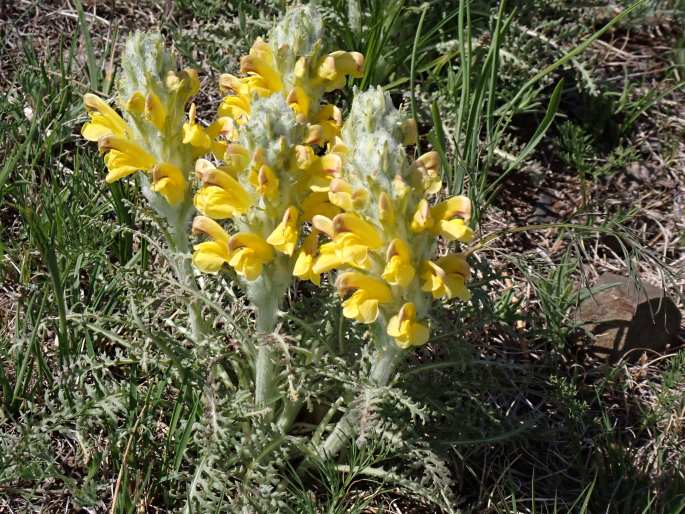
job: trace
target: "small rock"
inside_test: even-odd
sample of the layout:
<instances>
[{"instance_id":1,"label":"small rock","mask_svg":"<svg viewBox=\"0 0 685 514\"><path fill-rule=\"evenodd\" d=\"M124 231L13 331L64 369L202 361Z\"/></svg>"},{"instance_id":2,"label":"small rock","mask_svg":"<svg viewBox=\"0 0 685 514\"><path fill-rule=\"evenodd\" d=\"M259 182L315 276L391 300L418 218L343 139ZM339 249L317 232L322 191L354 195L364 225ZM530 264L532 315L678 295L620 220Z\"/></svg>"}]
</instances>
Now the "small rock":
<instances>
[{"instance_id":1,"label":"small rock","mask_svg":"<svg viewBox=\"0 0 685 514\"><path fill-rule=\"evenodd\" d=\"M576 318L583 328L594 337L591 349L596 356L613 362L631 350L646 349L661 352L669 345L676 342L682 317L677 307L672 300L665 296L663 290L643 282L641 287L629 278L611 273L604 273L599 278L593 290L597 291L580 303ZM641 352L632 351L630 357L637 359Z\"/></svg>"},{"instance_id":2,"label":"small rock","mask_svg":"<svg viewBox=\"0 0 685 514\"><path fill-rule=\"evenodd\" d=\"M636 180L642 182L647 182L650 178L650 174L648 168L642 164L638 162L633 162L627 166L626 170L627 174Z\"/></svg>"}]
</instances>

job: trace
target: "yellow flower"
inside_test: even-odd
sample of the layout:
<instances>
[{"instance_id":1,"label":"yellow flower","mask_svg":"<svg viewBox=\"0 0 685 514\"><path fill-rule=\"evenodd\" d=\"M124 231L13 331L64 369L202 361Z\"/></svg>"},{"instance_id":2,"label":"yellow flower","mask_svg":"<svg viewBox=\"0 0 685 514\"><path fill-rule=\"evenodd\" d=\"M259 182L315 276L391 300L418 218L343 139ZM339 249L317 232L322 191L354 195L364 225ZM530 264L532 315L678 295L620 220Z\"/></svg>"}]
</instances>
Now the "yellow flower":
<instances>
[{"instance_id":1,"label":"yellow flower","mask_svg":"<svg viewBox=\"0 0 685 514\"><path fill-rule=\"evenodd\" d=\"M383 272L382 277L385 281L392 285L396 285L406 289L412 281L415 275L415 270L411 263L411 252L409 247L406 242L400 239L393 239L388 247L387 254L387 263Z\"/></svg>"},{"instance_id":2,"label":"yellow flower","mask_svg":"<svg viewBox=\"0 0 685 514\"><path fill-rule=\"evenodd\" d=\"M431 216L436 222L432 229L449 241L458 240L464 242L470 241L473 237L473 231L468 225L471 215L471 203L468 197L462 196L454 196L438 204L431 209Z\"/></svg>"},{"instance_id":3,"label":"yellow flower","mask_svg":"<svg viewBox=\"0 0 685 514\"><path fill-rule=\"evenodd\" d=\"M255 166L251 169L248 179L254 188L263 196L269 199L273 199L278 195L279 185L279 179L273 170L267 164L263 164L259 167Z\"/></svg>"},{"instance_id":4,"label":"yellow flower","mask_svg":"<svg viewBox=\"0 0 685 514\"><path fill-rule=\"evenodd\" d=\"M189 114L189 121L183 124L183 138L182 142L185 144L189 144L198 150L197 154L200 155L210 150L212 146L212 141L204 128L196 122L196 107L194 103L190 105Z\"/></svg>"},{"instance_id":5,"label":"yellow flower","mask_svg":"<svg viewBox=\"0 0 685 514\"><path fill-rule=\"evenodd\" d=\"M134 142L126 138L113 135L101 136L98 142L98 147L101 152L108 152L105 156L105 163L108 169L108 173L105 179L109 184L140 170L148 171L155 165L155 158L140 146Z\"/></svg>"},{"instance_id":6,"label":"yellow flower","mask_svg":"<svg viewBox=\"0 0 685 514\"><path fill-rule=\"evenodd\" d=\"M307 188L317 192L324 191L328 191L331 178L339 173L342 168L342 157L337 153L331 152L321 156L317 156L311 146L297 145L293 152L294 166L299 170L305 173L307 180Z\"/></svg>"},{"instance_id":7,"label":"yellow flower","mask_svg":"<svg viewBox=\"0 0 685 514\"><path fill-rule=\"evenodd\" d=\"M470 291L466 288L466 283L470 278L470 269L465 257L461 254L451 254L444 257L440 258L435 262L427 261L424 262L421 269L422 291L430 292L435 299L442 297L449 299L456 297L466 301L470 298Z\"/></svg>"},{"instance_id":8,"label":"yellow flower","mask_svg":"<svg viewBox=\"0 0 685 514\"><path fill-rule=\"evenodd\" d=\"M355 211L363 208L368 200L369 194L367 190L363 189L353 189L349 183L342 179L335 179L330 182L328 195L331 203L339 207L345 211Z\"/></svg>"},{"instance_id":9,"label":"yellow flower","mask_svg":"<svg viewBox=\"0 0 685 514\"><path fill-rule=\"evenodd\" d=\"M262 79L265 87L273 93L280 92L283 88L283 84L275 62L272 47L259 36L253 44L247 56L243 56L240 61L240 69L241 73L247 73Z\"/></svg>"},{"instance_id":10,"label":"yellow flower","mask_svg":"<svg viewBox=\"0 0 685 514\"><path fill-rule=\"evenodd\" d=\"M175 205L179 203L185 198L186 190L186 181L182 171L177 167L170 163L165 163L156 164L152 169L152 173L153 183L152 190L162 195L170 205Z\"/></svg>"},{"instance_id":11,"label":"yellow flower","mask_svg":"<svg viewBox=\"0 0 685 514\"><path fill-rule=\"evenodd\" d=\"M413 232L422 232L433 227L434 221L427 200L422 198L419 202L411 222L410 227Z\"/></svg>"},{"instance_id":12,"label":"yellow flower","mask_svg":"<svg viewBox=\"0 0 685 514\"><path fill-rule=\"evenodd\" d=\"M84 103L89 116L89 122L85 123L81 129L81 133L84 138L90 141L97 142L101 137L108 136L116 136L122 138L127 137L128 131L128 126L121 116L104 101L95 95L88 93L84 95Z\"/></svg>"},{"instance_id":13,"label":"yellow flower","mask_svg":"<svg viewBox=\"0 0 685 514\"><path fill-rule=\"evenodd\" d=\"M269 96L272 92L263 78L257 75L252 75L247 77L239 78L229 74L221 74L219 83L220 89L223 93L231 92L235 95L241 96L249 100L250 96L255 93L261 96Z\"/></svg>"},{"instance_id":14,"label":"yellow flower","mask_svg":"<svg viewBox=\"0 0 685 514\"><path fill-rule=\"evenodd\" d=\"M194 245L194 252L192 257L192 261L195 267L204 272L209 273L216 273L220 270L224 263L228 263L230 258L229 244L229 236L217 222L205 216L197 216L193 221L192 229L194 234L205 234L213 240L207 241Z\"/></svg>"},{"instance_id":15,"label":"yellow flower","mask_svg":"<svg viewBox=\"0 0 685 514\"><path fill-rule=\"evenodd\" d=\"M343 213L336 215L333 219L333 226L336 236L348 233L356 236L360 243L373 249L379 249L383 244L383 240L374 225L365 220L355 213Z\"/></svg>"},{"instance_id":16,"label":"yellow flower","mask_svg":"<svg viewBox=\"0 0 685 514\"><path fill-rule=\"evenodd\" d=\"M442 187L442 180L440 174L440 159L439 154L435 151L430 151L420 156L413 165L414 170L417 172L425 193L430 194L438 193Z\"/></svg>"},{"instance_id":17,"label":"yellow flower","mask_svg":"<svg viewBox=\"0 0 685 514\"><path fill-rule=\"evenodd\" d=\"M145 118L149 121L159 130L163 130L167 116L166 110L159 97L153 92L149 92L145 100L144 111Z\"/></svg>"},{"instance_id":18,"label":"yellow flower","mask_svg":"<svg viewBox=\"0 0 685 514\"><path fill-rule=\"evenodd\" d=\"M316 257L318 242L318 231L313 230L305 239L297 255L293 271L293 275L297 277L301 280L308 280L318 286L320 285L320 274L314 271L314 265Z\"/></svg>"},{"instance_id":19,"label":"yellow flower","mask_svg":"<svg viewBox=\"0 0 685 514\"><path fill-rule=\"evenodd\" d=\"M219 160L223 160L228 145L227 141L235 140L238 138L237 125L234 120L226 116L220 116L208 126L206 132L212 141L211 146L211 151L215 158ZM225 140L219 139L222 136Z\"/></svg>"},{"instance_id":20,"label":"yellow flower","mask_svg":"<svg viewBox=\"0 0 685 514\"><path fill-rule=\"evenodd\" d=\"M169 72L165 80L166 87L172 91L177 93L181 93L181 97L185 103L199 92L200 86L200 81L197 71L191 68L186 68L179 72Z\"/></svg>"},{"instance_id":21,"label":"yellow flower","mask_svg":"<svg viewBox=\"0 0 685 514\"><path fill-rule=\"evenodd\" d=\"M327 55L319 65L317 72L318 77L323 81L325 92L330 92L344 87L347 75L357 78L363 77L364 61L364 56L360 53L356 52L336 51Z\"/></svg>"},{"instance_id":22,"label":"yellow flower","mask_svg":"<svg viewBox=\"0 0 685 514\"><path fill-rule=\"evenodd\" d=\"M343 302L343 315L348 318L353 319L362 323L373 323L378 317L380 304L388 303L392 301L392 293L389 287L382 280L356 272L347 272L339 275L336 281L336 286L340 294L344 296L351 290L356 290L348 299Z\"/></svg>"},{"instance_id":23,"label":"yellow flower","mask_svg":"<svg viewBox=\"0 0 685 514\"><path fill-rule=\"evenodd\" d=\"M328 193L324 192L312 192L306 197L304 199L301 204L303 211L303 215L304 219L309 221L316 215L320 215L328 218L332 218L340 212L340 209L329 201Z\"/></svg>"},{"instance_id":24,"label":"yellow flower","mask_svg":"<svg viewBox=\"0 0 685 514\"><path fill-rule=\"evenodd\" d=\"M128 113L139 115L143 114L145 109L145 95L140 91L135 91L129 98L126 102L125 109Z\"/></svg>"},{"instance_id":25,"label":"yellow flower","mask_svg":"<svg viewBox=\"0 0 685 514\"><path fill-rule=\"evenodd\" d=\"M232 236L228 242L228 246L231 253L229 263L236 271L240 275L251 281L255 280L262 272L263 265L271 261L274 257L274 253L272 248L263 238L256 234L247 232L242 232Z\"/></svg>"},{"instance_id":26,"label":"yellow flower","mask_svg":"<svg viewBox=\"0 0 685 514\"><path fill-rule=\"evenodd\" d=\"M332 242L321 245L319 257L314 266L314 271L318 273L325 272L348 265L364 270L369 270L371 266L371 261L369 257L369 249L378 249L384 243L374 226L353 213L343 213L337 215L331 220L323 216L314 216L312 222L315 228L333 238Z\"/></svg>"},{"instance_id":27,"label":"yellow flower","mask_svg":"<svg viewBox=\"0 0 685 514\"><path fill-rule=\"evenodd\" d=\"M298 223L299 213L295 207L292 206L287 208L281 221L268 237L266 242L273 246L276 250L289 256L293 254L299 235Z\"/></svg>"},{"instance_id":28,"label":"yellow flower","mask_svg":"<svg viewBox=\"0 0 685 514\"><path fill-rule=\"evenodd\" d=\"M248 167L250 160L250 155L248 150L242 146L237 144L228 144L226 148L223 160L226 168L234 175L236 175L244 170Z\"/></svg>"},{"instance_id":29,"label":"yellow flower","mask_svg":"<svg viewBox=\"0 0 685 514\"><path fill-rule=\"evenodd\" d=\"M240 183L227 172L217 168L211 163L204 159L198 159L195 169L196 175L202 182L204 186L196 194L194 200L195 207L204 215L217 219L224 219L243 214L252 206L253 200L248 192L242 187Z\"/></svg>"},{"instance_id":30,"label":"yellow flower","mask_svg":"<svg viewBox=\"0 0 685 514\"><path fill-rule=\"evenodd\" d=\"M387 326L387 334L394 338L398 346L404 350L412 346L421 346L427 342L429 337L430 332L429 328L425 325L416 321L416 309L414 303L405 303L397 314L390 319Z\"/></svg>"},{"instance_id":31,"label":"yellow flower","mask_svg":"<svg viewBox=\"0 0 685 514\"><path fill-rule=\"evenodd\" d=\"M251 107L249 98L245 96L227 96L222 101L218 109L218 115L221 117L228 117L234 120L237 124L241 125L245 123L249 117L251 111Z\"/></svg>"},{"instance_id":32,"label":"yellow flower","mask_svg":"<svg viewBox=\"0 0 685 514\"><path fill-rule=\"evenodd\" d=\"M313 123L320 127L319 137L317 143L322 145L330 141L334 141L336 137L340 135L342 124L342 114L339 108L331 104L326 104L320 108L316 115L313 118Z\"/></svg>"},{"instance_id":33,"label":"yellow flower","mask_svg":"<svg viewBox=\"0 0 685 514\"><path fill-rule=\"evenodd\" d=\"M310 98L302 87L296 85L290 92L287 97L287 102L290 107L298 116L298 121L303 122L307 120L310 106Z\"/></svg>"}]
</instances>

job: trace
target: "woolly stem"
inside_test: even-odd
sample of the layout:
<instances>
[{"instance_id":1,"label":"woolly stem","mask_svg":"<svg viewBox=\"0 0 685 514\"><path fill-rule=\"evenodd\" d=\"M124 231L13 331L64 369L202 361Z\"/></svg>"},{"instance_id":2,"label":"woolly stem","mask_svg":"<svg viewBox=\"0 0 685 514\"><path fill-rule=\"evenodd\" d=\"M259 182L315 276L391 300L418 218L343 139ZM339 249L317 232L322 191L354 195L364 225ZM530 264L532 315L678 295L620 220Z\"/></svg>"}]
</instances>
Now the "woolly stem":
<instances>
[{"instance_id":1,"label":"woolly stem","mask_svg":"<svg viewBox=\"0 0 685 514\"><path fill-rule=\"evenodd\" d=\"M393 375L405 352L397 346L394 339L379 331L375 334L379 344L374 356L369 378L372 383L378 386L386 386ZM361 415L360 409L352 404L344 416L338 422L318 452L325 460L336 456L357 432Z\"/></svg>"},{"instance_id":2,"label":"woolly stem","mask_svg":"<svg viewBox=\"0 0 685 514\"><path fill-rule=\"evenodd\" d=\"M188 223L194 210L191 197L187 196L184 201L177 205L171 205L151 189L150 182L146 175L138 173L139 182L143 194L153 209L167 221L168 231L162 230L173 255L171 261L177 280L185 287L194 292L200 291L194 274L190 258L190 244L188 236L189 230ZM188 302L188 314L193 338L196 342L201 340L206 332L206 327L202 317L201 306L198 300L191 298Z\"/></svg>"},{"instance_id":3,"label":"woolly stem","mask_svg":"<svg viewBox=\"0 0 685 514\"><path fill-rule=\"evenodd\" d=\"M187 221L188 217L186 209L180 209L176 219L169 223L171 239L169 242L175 254L174 259L177 278L182 285L192 291L200 291L192 268L190 257L190 245L188 237L188 232ZM202 310L198 298L190 298L188 301L188 314L191 328L191 332L195 341L199 341L205 333L206 326L202 317Z\"/></svg>"},{"instance_id":4,"label":"woolly stem","mask_svg":"<svg viewBox=\"0 0 685 514\"><path fill-rule=\"evenodd\" d=\"M288 286L291 275L287 259L280 259L273 262L272 267L269 273L264 273L254 282L249 283L246 288L247 294L251 302L256 307L256 327L259 339L256 350L255 371L255 404L262 406L272 403L277 391L278 371L274 362L275 353L271 335L275 330L278 319L278 310L279 304Z\"/></svg>"}]
</instances>

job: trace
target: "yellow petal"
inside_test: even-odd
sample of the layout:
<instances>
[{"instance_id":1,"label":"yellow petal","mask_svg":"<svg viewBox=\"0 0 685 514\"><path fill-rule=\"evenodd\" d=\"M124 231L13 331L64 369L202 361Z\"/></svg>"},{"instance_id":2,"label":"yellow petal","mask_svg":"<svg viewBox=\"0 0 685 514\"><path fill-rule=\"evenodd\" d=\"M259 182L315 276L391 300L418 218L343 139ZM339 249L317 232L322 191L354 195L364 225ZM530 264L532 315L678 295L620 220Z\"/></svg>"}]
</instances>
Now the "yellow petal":
<instances>
[{"instance_id":1,"label":"yellow petal","mask_svg":"<svg viewBox=\"0 0 685 514\"><path fill-rule=\"evenodd\" d=\"M216 186L207 186L198 190L194 197L194 205L199 212L214 219L228 219L240 214L235 207L235 198L225 190Z\"/></svg>"},{"instance_id":2,"label":"yellow petal","mask_svg":"<svg viewBox=\"0 0 685 514\"><path fill-rule=\"evenodd\" d=\"M394 239L390 244L386 255L387 263L382 275L383 279L390 284L399 286L405 288L409 286L415 275L415 270L411 263L411 252L406 242L400 239Z\"/></svg>"},{"instance_id":3,"label":"yellow petal","mask_svg":"<svg viewBox=\"0 0 685 514\"><path fill-rule=\"evenodd\" d=\"M266 261L273 259L274 254L271 246L260 236L256 234L248 232L241 232L234 235L228 241L229 250L233 251L242 248L249 248L253 250L256 256Z\"/></svg>"},{"instance_id":4,"label":"yellow petal","mask_svg":"<svg viewBox=\"0 0 685 514\"><path fill-rule=\"evenodd\" d=\"M192 226L192 230L193 234L202 234L206 235L212 239L223 244L228 248L230 237L222 227L217 222L210 218L205 216L196 216L193 221Z\"/></svg>"},{"instance_id":5,"label":"yellow petal","mask_svg":"<svg viewBox=\"0 0 685 514\"><path fill-rule=\"evenodd\" d=\"M268 165L264 164L257 168L253 168L248 179L256 190L263 196L267 198L272 199L277 196L280 182L275 172Z\"/></svg>"},{"instance_id":6,"label":"yellow petal","mask_svg":"<svg viewBox=\"0 0 685 514\"><path fill-rule=\"evenodd\" d=\"M112 128L115 135L123 136L127 132L128 126L118 113L113 109L104 101L95 95L90 93L84 94L84 104L87 111L92 114L99 113L110 127Z\"/></svg>"},{"instance_id":7,"label":"yellow petal","mask_svg":"<svg viewBox=\"0 0 685 514\"><path fill-rule=\"evenodd\" d=\"M252 205L253 199L249 193L244 189L240 183L227 172L217 168L209 161L202 159L198 159L195 169L196 175L206 187L202 188L207 190L201 198L196 198L196 205L201 205L205 208L217 208L231 215L221 217L231 217L238 214L244 214ZM218 216L210 215L212 217Z\"/></svg>"},{"instance_id":8,"label":"yellow petal","mask_svg":"<svg viewBox=\"0 0 685 514\"><path fill-rule=\"evenodd\" d=\"M291 206L285 212L281 221L268 237L266 242L273 246L276 250L290 256L293 252L299 236L298 225L298 219L299 213L297 209Z\"/></svg>"},{"instance_id":9,"label":"yellow petal","mask_svg":"<svg viewBox=\"0 0 685 514\"><path fill-rule=\"evenodd\" d=\"M193 265L201 271L207 273L216 273L220 270L224 263L227 263L229 259L229 254L226 246L214 241L206 241L193 246L194 250L192 258Z\"/></svg>"},{"instance_id":10,"label":"yellow petal","mask_svg":"<svg viewBox=\"0 0 685 514\"><path fill-rule=\"evenodd\" d=\"M333 224L336 235L348 232L357 236L362 243L371 248L375 249L381 247L383 243L382 239L374 225L365 220L356 214L350 212L338 214L333 220Z\"/></svg>"},{"instance_id":11,"label":"yellow petal","mask_svg":"<svg viewBox=\"0 0 685 514\"><path fill-rule=\"evenodd\" d=\"M440 220L437 226L439 234L447 240L452 241L457 240L463 242L470 242L473 238L473 230L461 219L454 219L448 221L444 220Z\"/></svg>"},{"instance_id":12,"label":"yellow petal","mask_svg":"<svg viewBox=\"0 0 685 514\"><path fill-rule=\"evenodd\" d=\"M363 289L370 298L374 298L383 303L388 302L392 300L392 292L385 282L372 276L357 272L346 272L340 274L336 280L336 287L341 294L346 294L349 290L356 289Z\"/></svg>"},{"instance_id":13,"label":"yellow petal","mask_svg":"<svg viewBox=\"0 0 685 514\"><path fill-rule=\"evenodd\" d=\"M139 91L135 91L129 98L126 103L125 110L132 114L141 115L145 110L145 97L143 93Z\"/></svg>"},{"instance_id":14,"label":"yellow petal","mask_svg":"<svg viewBox=\"0 0 685 514\"><path fill-rule=\"evenodd\" d=\"M148 171L155 163L155 158L143 148L131 140L125 138L114 136L106 136L98 139L98 146L101 152L115 150L126 156L126 163L130 166L134 166L138 169Z\"/></svg>"},{"instance_id":15,"label":"yellow petal","mask_svg":"<svg viewBox=\"0 0 685 514\"><path fill-rule=\"evenodd\" d=\"M413 216L410 227L412 231L418 233L431 228L434 224L434 223L428 203L425 199L421 199Z\"/></svg>"},{"instance_id":16,"label":"yellow petal","mask_svg":"<svg viewBox=\"0 0 685 514\"><path fill-rule=\"evenodd\" d=\"M116 135L116 133L113 129L102 116L96 113L95 115L91 115L91 120L83 125L81 129L81 134L87 141L97 142L102 137L110 135Z\"/></svg>"},{"instance_id":17,"label":"yellow petal","mask_svg":"<svg viewBox=\"0 0 685 514\"><path fill-rule=\"evenodd\" d=\"M316 215L312 217L312 223L315 228L319 231L325 234L332 239L335 237L335 231L333 221L329 218L325 216L320 215Z\"/></svg>"},{"instance_id":18,"label":"yellow petal","mask_svg":"<svg viewBox=\"0 0 685 514\"><path fill-rule=\"evenodd\" d=\"M177 167L170 163L159 163L152 168L153 187L153 191L160 193L167 201L171 205L175 205L179 203L185 198L186 190L186 181L182 171Z\"/></svg>"},{"instance_id":19,"label":"yellow petal","mask_svg":"<svg viewBox=\"0 0 685 514\"><path fill-rule=\"evenodd\" d=\"M112 183L120 179L130 175L140 170L139 167L130 161L129 157L125 154L116 150L111 150L105 155L104 160L108 170L108 173L104 180L108 183Z\"/></svg>"},{"instance_id":20,"label":"yellow petal","mask_svg":"<svg viewBox=\"0 0 685 514\"><path fill-rule=\"evenodd\" d=\"M152 123L159 131L163 130L167 115L166 110L159 97L153 92L149 92L145 100L145 112L144 112L146 119Z\"/></svg>"},{"instance_id":21,"label":"yellow petal","mask_svg":"<svg viewBox=\"0 0 685 514\"><path fill-rule=\"evenodd\" d=\"M439 219L448 220L457 217L462 219L468 222L471 218L472 208L471 202L469 198L465 196L453 196L442 202L441 202L431 209L431 213L434 218Z\"/></svg>"},{"instance_id":22,"label":"yellow petal","mask_svg":"<svg viewBox=\"0 0 685 514\"><path fill-rule=\"evenodd\" d=\"M305 121L309 112L310 100L304 89L299 86L295 86L290 92L287 97L287 103L295 113L302 115Z\"/></svg>"},{"instance_id":23,"label":"yellow petal","mask_svg":"<svg viewBox=\"0 0 685 514\"><path fill-rule=\"evenodd\" d=\"M303 200L301 205L303 209L303 218L306 220L311 220L314 216L319 215L323 216L327 218L332 218L340 212L340 208L330 202L328 193L324 192L312 192Z\"/></svg>"},{"instance_id":24,"label":"yellow petal","mask_svg":"<svg viewBox=\"0 0 685 514\"><path fill-rule=\"evenodd\" d=\"M320 286L320 274L315 272L314 267L318 242L318 233L315 229L306 237L298 253L292 274L302 280L308 280Z\"/></svg>"}]
</instances>

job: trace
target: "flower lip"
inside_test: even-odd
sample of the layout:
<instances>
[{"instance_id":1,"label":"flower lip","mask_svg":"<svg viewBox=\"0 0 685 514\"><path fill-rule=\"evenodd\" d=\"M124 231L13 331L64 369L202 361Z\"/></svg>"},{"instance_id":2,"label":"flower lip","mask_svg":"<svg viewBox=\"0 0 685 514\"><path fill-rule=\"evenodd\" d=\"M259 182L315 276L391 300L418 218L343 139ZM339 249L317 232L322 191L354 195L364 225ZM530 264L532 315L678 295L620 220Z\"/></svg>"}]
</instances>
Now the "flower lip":
<instances>
[{"instance_id":1,"label":"flower lip","mask_svg":"<svg viewBox=\"0 0 685 514\"><path fill-rule=\"evenodd\" d=\"M332 220L322 215L315 215L312 219L312 224L316 229L325 234L332 239L335 237L335 230L334 225Z\"/></svg>"},{"instance_id":2,"label":"flower lip","mask_svg":"<svg viewBox=\"0 0 685 514\"><path fill-rule=\"evenodd\" d=\"M385 282L377 278L355 271L350 271L339 274L336 280L335 285L342 297L352 290L362 290L366 291L369 297L375 298L383 302L389 302L392 298L392 292Z\"/></svg>"},{"instance_id":3,"label":"flower lip","mask_svg":"<svg viewBox=\"0 0 685 514\"><path fill-rule=\"evenodd\" d=\"M211 177L211 173L216 170L216 168L213 163L206 159L201 158L196 161L195 166L195 173L197 178L203 182L203 184L209 184L209 177Z\"/></svg>"},{"instance_id":4,"label":"flower lip","mask_svg":"<svg viewBox=\"0 0 685 514\"><path fill-rule=\"evenodd\" d=\"M228 246L229 240L229 236L219 224L211 218L204 216L197 216L193 219L192 228L192 233L196 235L205 235L218 242L220 242Z\"/></svg>"},{"instance_id":5,"label":"flower lip","mask_svg":"<svg viewBox=\"0 0 685 514\"><path fill-rule=\"evenodd\" d=\"M447 220L457 217L462 218L466 223L470 220L472 212L472 207L470 199L465 196L453 196L433 207L431 211L435 218Z\"/></svg>"},{"instance_id":6,"label":"flower lip","mask_svg":"<svg viewBox=\"0 0 685 514\"><path fill-rule=\"evenodd\" d=\"M359 237L365 244L371 248L379 248L383 243L382 239L374 225L370 223L354 213L342 213L337 215L333 219L333 227L336 235L343 233L350 232Z\"/></svg>"}]
</instances>

